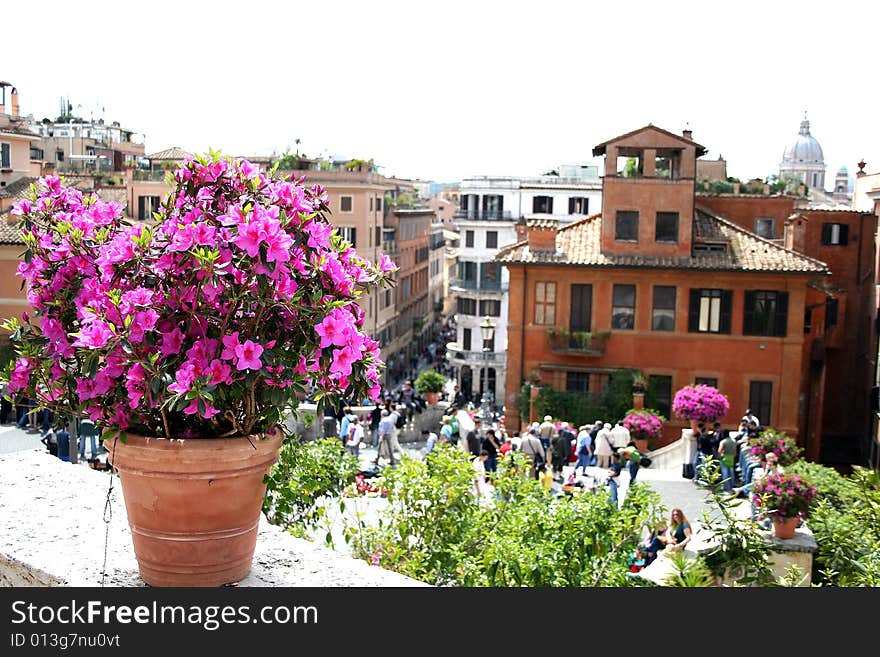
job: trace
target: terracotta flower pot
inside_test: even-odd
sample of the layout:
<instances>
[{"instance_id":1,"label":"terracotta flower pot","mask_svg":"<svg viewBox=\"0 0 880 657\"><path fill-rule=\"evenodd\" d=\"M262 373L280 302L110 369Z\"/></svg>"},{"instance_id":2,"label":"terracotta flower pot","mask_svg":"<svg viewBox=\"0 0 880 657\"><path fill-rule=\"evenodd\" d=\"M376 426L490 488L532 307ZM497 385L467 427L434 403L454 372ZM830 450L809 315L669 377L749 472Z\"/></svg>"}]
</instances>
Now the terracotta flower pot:
<instances>
[{"instance_id":1,"label":"terracotta flower pot","mask_svg":"<svg viewBox=\"0 0 880 657\"><path fill-rule=\"evenodd\" d=\"M127 442L107 440L103 443L110 452L110 460L119 472L140 575L147 584L156 587L218 586L244 579L251 567L266 486L262 478L277 460L283 436L277 433L264 440L255 435L249 438L165 440L128 434Z\"/></svg>"},{"instance_id":2,"label":"terracotta flower pot","mask_svg":"<svg viewBox=\"0 0 880 657\"><path fill-rule=\"evenodd\" d=\"M792 518L779 518L775 515L772 516L774 534L777 538L786 539L790 539L794 537L795 531L799 524L799 519L797 516Z\"/></svg>"}]
</instances>

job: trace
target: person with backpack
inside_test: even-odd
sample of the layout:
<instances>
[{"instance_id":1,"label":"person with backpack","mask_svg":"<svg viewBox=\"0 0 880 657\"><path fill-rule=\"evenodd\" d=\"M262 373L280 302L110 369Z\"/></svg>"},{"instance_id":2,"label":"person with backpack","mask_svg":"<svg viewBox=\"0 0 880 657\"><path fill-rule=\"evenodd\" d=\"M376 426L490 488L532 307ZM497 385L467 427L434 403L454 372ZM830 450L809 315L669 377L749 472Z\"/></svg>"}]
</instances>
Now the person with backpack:
<instances>
[{"instance_id":1,"label":"person with backpack","mask_svg":"<svg viewBox=\"0 0 880 657\"><path fill-rule=\"evenodd\" d=\"M482 450L482 441L481 422L480 418L474 418L474 428L467 433L467 448L470 455L477 457L479 457Z\"/></svg>"},{"instance_id":2,"label":"person with backpack","mask_svg":"<svg viewBox=\"0 0 880 657\"><path fill-rule=\"evenodd\" d=\"M634 483L640 467L641 460L643 456L635 442L631 440L627 444L620 452L621 458L621 465L626 465L630 475L630 484Z\"/></svg>"},{"instance_id":3,"label":"person with backpack","mask_svg":"<svg viewBox=\"0 0 880 657\"><path fill-rule=\"evenodd\" d=\"M459 420L457 416L457 410L450 415L450 419L449 423L451 431L450 438L449 442L454 445L458 444L461 438L460 433L460 424Z\"/></svg>"},{"instance_id":4,"label":"person with backpack","mask_svg":"<svg viewBox=\"0 0 880 657\"><path fill-rule=\"evenodd\" d=\"M530 463L530 477L537 480L539 473L543 470L545 459L545 451L535 429L530 428L528 433L523 436L521 440L519 451L527 457Z\"/></svg>"},{"instance_id":5,"label":"person with backpack","mask_svg":"<svg viewBox=\"0 0 880 657\"><path fill-rule=\"evenodd\" d=\"M389 413L387 409L382 409L378 430L379 437L376 457L373 466L378 466L379 460L383 455L386 451L391 466L396 465L394 453L392 447L392 438L394 430L394 419Z\"/></svg>"},{"instance_id":6,"label":"person with backpack","mask_svg":"<svg viewBox=\"0 0 880 657\"><path fill-rule=\"evenodd\" d=\"M357 457L359 456L359 448L364 436L364 430L360 423L358 416L354 415L351 420L345 445L348 451Z\"/></svg>"},{"instance_id":7,"label":"person with backpack","mask_svg":"<svg viewBox=\"0 0 880 657\"><path fill-rule=\"evenodd\" d=\"M718 447L720 459L720 466L723 485L723 490L729 492L733 490L735 483L735 469L737 442L728 429L723 429L720 434L721 439Z\"/></svg>"},{"instance_id":8,"label":"person with backpack","mask_svg":"<svg viewBox=\"0 0 880 657\"><path fill-rule=\"evenodd\" d=\"M610 467L612 459L611 458L614 453L614 445L611 431L612 427L611 424L606 422L598 433L596 438L594 452L597 457L597 465L601 468L606 468Z\"/></svg>"}]
</instances>

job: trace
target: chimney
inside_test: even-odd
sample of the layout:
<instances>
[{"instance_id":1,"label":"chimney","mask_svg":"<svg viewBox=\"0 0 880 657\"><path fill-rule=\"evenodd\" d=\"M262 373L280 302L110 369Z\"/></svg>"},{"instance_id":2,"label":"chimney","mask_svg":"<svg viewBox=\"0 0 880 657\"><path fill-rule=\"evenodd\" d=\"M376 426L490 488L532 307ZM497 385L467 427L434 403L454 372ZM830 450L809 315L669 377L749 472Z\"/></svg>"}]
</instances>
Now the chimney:
<instances>
[{"instance_id":1,"label":"chimney","mask_svg":"<svg viewBox=\"0 0 880 657\"><path fill-rule=\"evenodd\" d=\"M526 229L529 248L533 252L556 252L557 222L549 220L538 220L528 223Z\"/></svg>"},{"instance_id":2,"label":"chimney","mask_svg":"<svg viewBox=\"0 0 880 657\"><path fill-rule=\"evenodd\" d=\"M515 227L516 238L517 242L525 241L527 238L526 224L524 220L518 222Z\"/></svg>"},{"instance_id":3,"label":"chimney","mask_svg":"<svg viewBox=\"0 0 880 657\"><path fill-rule=\"evenodd\" d=\"M11 91L11 115L16 117L20 116L20 112L18 94L17 89L13 87Z\"/></svg>"},{"instance_id":4,"label":"chimney","mask_svg":"<svg viewBox=\"0 0 880 657\"><path fill-rule=\"evenodd\" d=\"M688 129L684 129L686 130L683 130L682 134L684 138L692 141L692 130Z\"/></svg>"},{"instance_id":5,"label":"chimney","mask_svg":"<svg viewBox=\"0 0 880 657\"><path fill-rule=\"evenodd\" d=\"M794 213L787 218L784 227L784 234L783 239L785 248L796 252L805 253L805 248L806 226L807 220L801 213Z\"/></svg>"}]
</instances>

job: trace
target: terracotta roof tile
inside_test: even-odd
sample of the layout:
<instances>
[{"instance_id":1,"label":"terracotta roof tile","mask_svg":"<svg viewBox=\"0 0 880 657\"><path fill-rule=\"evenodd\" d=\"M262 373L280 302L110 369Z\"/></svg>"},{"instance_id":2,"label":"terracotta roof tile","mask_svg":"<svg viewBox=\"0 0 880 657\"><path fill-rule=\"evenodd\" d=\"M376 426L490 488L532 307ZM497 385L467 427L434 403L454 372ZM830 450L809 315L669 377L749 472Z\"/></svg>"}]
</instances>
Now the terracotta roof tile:
<instances>
[{"instance_id":1,"label":"terracotta roof tile","mask_svg":"<svg viewBox=\"0 0 880 657\"><path fill-rule=\"evenodd\" d=\"M709 212L697 208L694 230L694 245L724 245L724 251L694 252L689 256L661 256L634 254L606 255L601 252L601 214L594 215L568 225L557 232L556 252L531 252L526 240L503 248L496 255L495 260L503 264L526 264L533 263L578 265L585 266L742 271L791 272L820 274L829 271L825 263L781 247Z\"/></svg>"},{"instance_id":2,"label":"terracotta roof tile","mask_svg":"<svg viewBox=\"0 0 880 657\"><path fill-rule=\"evenodd\" d=\"M37 182L38 178L36 177L28 177L26 176L15 181L9 184L4 187L0 187L0 198L22 198L27 191L28 191L31 184Z\"/></svg>"}]
</instances>

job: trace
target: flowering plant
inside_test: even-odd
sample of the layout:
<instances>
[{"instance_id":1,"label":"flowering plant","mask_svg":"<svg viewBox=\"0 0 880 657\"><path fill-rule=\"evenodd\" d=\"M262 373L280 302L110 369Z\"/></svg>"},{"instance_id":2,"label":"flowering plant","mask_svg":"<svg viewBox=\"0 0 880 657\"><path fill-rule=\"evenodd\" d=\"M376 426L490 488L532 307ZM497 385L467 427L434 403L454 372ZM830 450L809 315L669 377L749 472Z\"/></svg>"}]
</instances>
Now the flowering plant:
<instances>
[{"instance_id":1,"label":"flowering plant","mask_svg":"<svg viewBox=\"0 0 880 657\"><path fill-rule=\"evenodd\" d=\"M750 452L752 455L763 458L766 454L773 452L777 455L779 465L784 466L788 466L800 458L802 451L795 441L783 432L777 432L770 429L766 429L758 436L749 440Z\"/></svg>"},{"instance_id":2,"label":"flowering plant","mask_svg":"<svg viewBox=\"0 0 880 657\"><path fill-rule=\"evenodd\" d=\"M729 402L726 397L715 388L707 385L687 385L679 390L674 397L672 409L674 414L682 419L707 422L713 422L724 416L729 411Z\"/></svg>"},{"instance_id":3,"label":"flowering plant","mask_svg":"<svg viewBox=\"0 0 880 657\"><path fill-rule=\"evenodd\" d=\"M114 433L127 429L168 437L248 436L276 427L310 384L317 389L315 397L379 398L381 362L379 344L361 331L365 314L355 303L369 286L389 284L388 276L397 268L386 255L375 266L359 256L326 219L328 196L325 188L264 174L249 162L211 154L189 159L167 179L174 187L152 223L124 221L122 206L65 186L58 177L44 177L12 211L20 217L26 251L17 271L26 284L28 301L36 314L5 322L19 356L6 376L10 394L30 398L64 416L85 416Z\"/></svg>"},{"instance_id":4,"label":"flowering plant","mask_svg":"<svg viewBox=\"0 0 880 657\"><path fill-rule=\"evenodd\" d=\"M817 495L817 489L799 475L788 473L773 472L759 479L752 488L754 506L759 507L781 519L798 517L803 518L808 517L810 505Z\"/></svg>"},{"instance_id":5,"label":"flowering plant","mask_svg":"<svg viewBox=\"0 0 880 657\"><path fill-rule=\"evenodd\" d=\"M630 410L624 418L622 423L630 432L633 437L638 439L653 440L659 439L662 435L663 428L666 418L656 411L648 409L642 409L638 410Z\"/></svg>"}]
</instances>

